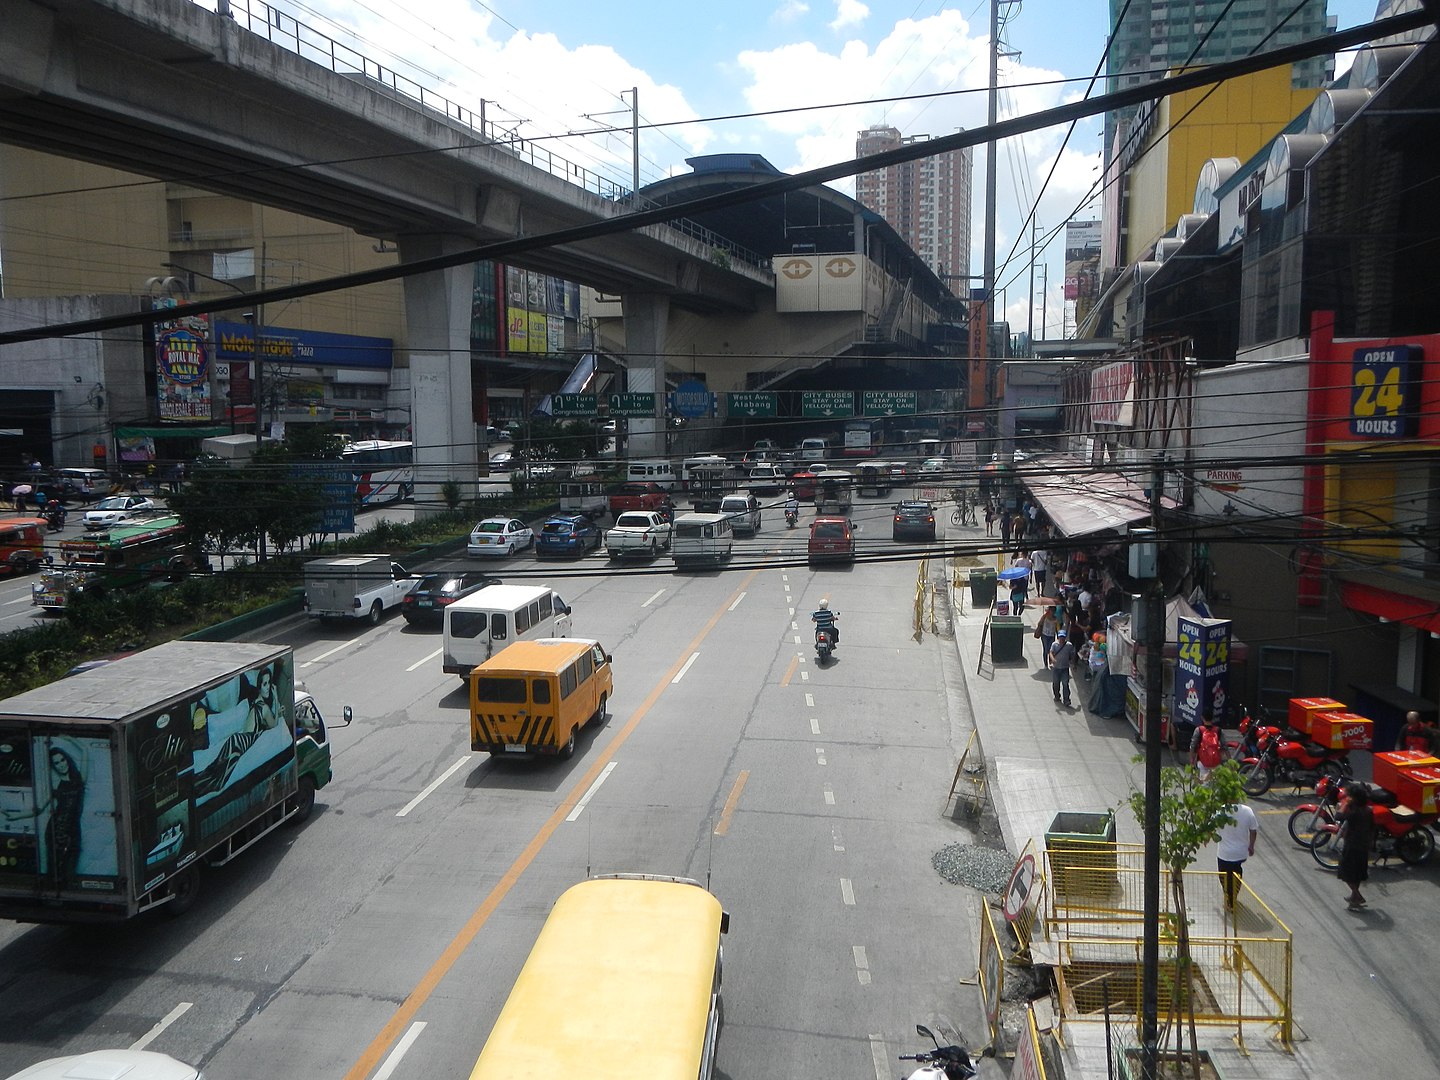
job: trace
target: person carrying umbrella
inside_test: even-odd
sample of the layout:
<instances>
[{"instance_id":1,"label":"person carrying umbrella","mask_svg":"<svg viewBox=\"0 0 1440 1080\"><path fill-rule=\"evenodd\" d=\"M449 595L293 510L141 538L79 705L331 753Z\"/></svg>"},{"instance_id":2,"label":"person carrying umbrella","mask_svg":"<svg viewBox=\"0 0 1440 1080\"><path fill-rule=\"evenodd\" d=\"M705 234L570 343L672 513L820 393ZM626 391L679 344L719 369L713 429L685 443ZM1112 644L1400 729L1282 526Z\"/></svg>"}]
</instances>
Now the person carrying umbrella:
<instances>
[{"instance_id":1,"label":"person carrying umbrella","mask_svg":"<svg viewBox=\"0 0 1440 1080\"><path fill-rule=\"evenodd\" d=\"M24 512L27 507L29 498L34 488L29 484L17 484L12 488L11 493L15 510L19 512Z\"/></svg>"}]
</instances>

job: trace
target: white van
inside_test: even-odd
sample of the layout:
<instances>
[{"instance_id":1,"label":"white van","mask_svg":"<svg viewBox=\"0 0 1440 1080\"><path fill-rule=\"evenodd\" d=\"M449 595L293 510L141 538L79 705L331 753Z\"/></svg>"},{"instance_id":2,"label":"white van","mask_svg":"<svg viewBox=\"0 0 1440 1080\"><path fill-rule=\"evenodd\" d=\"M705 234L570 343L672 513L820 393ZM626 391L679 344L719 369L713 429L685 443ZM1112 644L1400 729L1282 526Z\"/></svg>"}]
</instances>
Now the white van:
<instances>
[{"instance_id":1,"label":"white van","mask_svg":"<svg viewBox=\"0 0 1440 1080\"><path fill-rule=\"evenodd\" d=\"M816 461L824 459L827 455L829 447L828 441L823 438L814 437L803 439L799 446L799 456L802 461Z\"/></svg>"},{"instance_id":2,"label":"white van","mask_svg":"<svg viewBox=\"0 0 1440 1080\"><path fill-rule=\"evenodd\" d=\"M762 513L760 505L754 495L748 492L739 492L722 497L719 512L730 517L732 530L737 533L742 533L754 536L760 531L762 520Z\"/></svg>"},{"instance_id":3,"label":"white van","mask_svg":"<svg viewBox=\"0 0 1440 1080\"><path fill-rule=\"evenodd\" d=\"M731 516L721 513L688 513L677 516L673 524L671 554L677 569L706 565L719 566L731 557L733 546L733 530Z\"/></svg>"},{"instance_id":4,"label":"white van","mask_svg":"<svg viewBox=\"0 0 1440 1080\"><path fill-rule=\"evenodd\" d=\"M473 669L486 661L496 652L515 641L567 637L571 629L571 609L550 587L500 584L486 587L445 607L442 662L444 672L459 675L465 681Z\"/></svg>"},{"instance_id":5,"label":"white van","mask_svg":"<svg viewBox=\"0 0 1440 1080\"><path fill-rule=\"evenodd\" d=\"M679 486L673 463L663 460L635 460L628 464L626 478L628 482L654 483L665 491L673 491Z\"/></svg>"}]
</instances>

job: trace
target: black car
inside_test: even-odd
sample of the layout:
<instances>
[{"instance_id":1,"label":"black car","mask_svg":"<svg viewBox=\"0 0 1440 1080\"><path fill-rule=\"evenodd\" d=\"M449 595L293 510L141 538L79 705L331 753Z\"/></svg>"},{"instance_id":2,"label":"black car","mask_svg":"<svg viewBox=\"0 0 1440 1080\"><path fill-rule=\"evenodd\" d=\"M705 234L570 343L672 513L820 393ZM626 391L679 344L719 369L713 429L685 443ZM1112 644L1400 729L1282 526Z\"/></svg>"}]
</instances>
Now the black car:
<instances>
[{"instance_id":1,"label":"black car","mask_svg":"<svg viewBox=\"0 0 1440 1080\"><path fill-rule=\"evenodd\" d=\"M927 501L917 500L898 503L894 509L892 538L898 540L913 538L932 541L936 540L936 528L933 505Z\"/></svg>"},{"instance_id":2,"label":"black car","mask_svg":"<svg viewBox=\"0 0 1440 1080\"><path fill-rule=\"evenodd\" d=\"M402 614L407 623L414 625L438 625L442 623L446 606L487 586L501 583L501 579L478 571L462 572L446 571L424 574L402 599Z\"/></svg>"}]
</instances>

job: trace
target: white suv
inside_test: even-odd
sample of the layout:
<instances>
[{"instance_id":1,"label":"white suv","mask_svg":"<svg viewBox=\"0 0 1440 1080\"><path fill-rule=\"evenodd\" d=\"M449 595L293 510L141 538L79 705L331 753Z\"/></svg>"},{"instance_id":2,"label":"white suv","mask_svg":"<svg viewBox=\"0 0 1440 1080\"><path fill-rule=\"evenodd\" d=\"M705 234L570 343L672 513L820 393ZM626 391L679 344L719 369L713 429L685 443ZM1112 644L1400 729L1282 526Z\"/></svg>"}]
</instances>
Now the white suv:
<instances>
[{"instance_id":1,"label":"white suv","mask_svg":"<svg viewBox=\"0 0 1440 1080\"><path fill-rule=\"evenodd\" d=\"M719 513L727 515L730 519L731 527L734 532L754 535L761 530L761 510L759 502L751 493L737 493L725 496L720 502Z\"/></svg>"},{"instance_id":2,"label":"white suv","mask_svg":"<svg viewBox=\"0 0 1440 1080\"><path fill-rule=\"evenodd\" d=\"M778 492L785 484L787 477L778 465L756 465L749 470L748 477L749 486L754 490L762 492Z\"/></svg>"}]
</instances>

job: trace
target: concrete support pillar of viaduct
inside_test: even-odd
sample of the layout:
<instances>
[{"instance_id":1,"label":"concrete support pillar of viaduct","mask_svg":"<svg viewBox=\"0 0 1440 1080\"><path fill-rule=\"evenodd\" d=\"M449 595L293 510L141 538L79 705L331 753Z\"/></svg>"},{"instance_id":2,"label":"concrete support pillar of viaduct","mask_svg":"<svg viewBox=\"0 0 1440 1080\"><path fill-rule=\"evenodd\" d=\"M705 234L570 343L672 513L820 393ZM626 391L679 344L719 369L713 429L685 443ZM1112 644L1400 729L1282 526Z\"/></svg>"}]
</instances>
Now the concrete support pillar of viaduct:
<instances>
[{"instance_id":1,"label":"concrete support pillar of viaduct","mask_svg":"<svg viewBox=\"0 0 1440 1080\"><path fill-rule=\"evenodd\" d=\"M666 421L665 396L666 347L669 301L666 295L653 293L627 293L621 298L628 363L627 390L634 392L652 392L656 393L657 415L654 419L631 419L629 423L629 453L631 458L662 457L666 451L665 427Z\"/></svg>"},{"instance_id":2,"label":"concrete support pillar of viaduct","mask_svg":"<svg viewBox=\"0 0 1440 1080\"><path fill-rule=\"evenodd\" d=\"M443 511L442 485L450 479L459 484L463 498L473 496L478 475L477 433L472 411L470 340L474 269L472 264L404 278L404 292L411 375L411 422L415 452L415 513L416 519ZM440 255L469 246L461 237L401 237L397 243L402 263Z\"/></svg>"}]
</instances>

